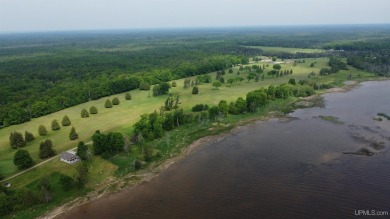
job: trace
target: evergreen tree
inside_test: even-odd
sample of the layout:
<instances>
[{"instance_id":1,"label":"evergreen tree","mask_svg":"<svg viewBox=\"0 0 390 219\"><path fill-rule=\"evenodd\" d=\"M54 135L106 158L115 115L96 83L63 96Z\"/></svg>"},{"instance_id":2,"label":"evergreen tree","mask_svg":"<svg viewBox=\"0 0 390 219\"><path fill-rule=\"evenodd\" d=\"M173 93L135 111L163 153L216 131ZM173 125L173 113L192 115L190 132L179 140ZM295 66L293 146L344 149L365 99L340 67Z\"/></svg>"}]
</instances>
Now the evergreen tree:
<instances>
[{"instance_id":1,"label":"evergreen tree","mask_svg":"<svg viewBox=\"0 0 390 219\"><path fill-rule=\"evenodd\" d=\"M51 124L51 128L54 132L54 130L59 130L61 128L57 120L53 120Z\"/></svg>"},{"instance_id":2,"label":"evergreen tree","mask_svg":"<svg viewBox=\"0 0 390 219\"><path fill-rule=\"evenodd\" d=\"M14 165L15 165L20 169L24 169L33 166L33 161L28 151L26 150L19 150L15 153L14 157L14 161L13 159Z\"/></svg>"},{"instance_id":3,"label":"evergreen tree","mask_svg":"<svg viewBox=\"0 0 390 219\"><path fill-rule=\"evenodd\" d=\"M31 133L27 131L25 131L25 140L26 142L33 141L35 138L32 133Z\"/></svg>"},{"instance_id":4,"label":"evergreen tree","mask_svg":"<svg viewBox=\"0 0 390 219\"><path fill-rule=\"evenodd\" d=\"M39 157L42 159L54 156L55 155L55 151L52 149L53 145L50 139L45 140L47 141L41 142L39 150Z\"/></svg>"},{"instance_id":5,"label":"evergreen tree","mask_svg":"<svg viewBox=\"0 0 390 219\"><path fill-rule=\"evenodd\" d=\"M74 140L78 138L78 134L77 134L75 129L73 126L69 135L70 140Z\"/></svg>"},{"instance_id":6,"label":"evergreen tree","mask_svg":"<svg viewBox=\"0 0 390 219\"><path fill-rule=\"evenodd\" d=\"M219 80L221 83L225 83L225 81L224 77L221 76L219 79Z\"/></svg>"},{"instance_id":7,"label":"evergreen tree","mask_svg":"<svg viewBox=\"0 0 390 219\"><path fill-rule=\"evenodd\" d=\"M113 97L112 104L115 105L119 105L120 103L119 99L116 97L114 99Z\"/></svg>"},{"instance_id":8,"label":"evergreen tree","mask_svg":"<svg viewBox=\"0 0 390 219\"><path fill-rule=\"evenodd\" d=\"M20 147L24 147L26 144L25 140L24 139L22 134L18 132L14 132L10 134L10 143L11 147L15 149Z\"/></svg>"},{"instance_id":9,"label":"evergreen tree","mask_svg":"<svg viewBox=\"0 0 390 219\"><path fill-rule=\"evenodd\" d=\"M45 136L47 134L47 130L45 126L44 125L40 125L38 129L38 132L40 136Z\"/></svg>"},{"instance_id":10,"label":"evergreen tree","mask_svg":"<svg viewBox=\"0 0 390 219\"><path fill-rule=\"evenodd\" d=\"M71 122L68 116L66 115L65 115L62 120L62 124L63 126L67 126L71 125Z\"/></svg>"},{"instance_id":11,"label":"evergreen tree","mask_svg":"<svg viewBox=\"0 0 390 219\"><path fill-rule=\"evenodd\" d=\"M94 106L93 105L90 109L90 114L97 114L98 112L97 108Z\"/></svg>"},{"instance_id":12,"label":"evergreen tree","mask_svg":"<svg viewBox=\"0 0 390 219\"><path fill-rule=\"evenodd\" d=\"M131 98L132 98L130 93L126 93L125 98L127 100L131 100Z\"/></svg>"},{"instance_id":13,"label":"evergreen tree","mask_svg":"<svg viewBox=\"0 0 390 219\"><path fill-rule=\"evenodd\" d=\"M89 117L89 114L87 110L85 109L84 108L81 112L81 117L84 118Z\"/></svg>"},{"instance_id":14,"label":"evergreen tree","mask_svg":"<svg viewBox=\"0 0 390 219\"><path fill-rule=\"evenodd\" d=\"M174 80L172 83L172 87L176 87L177 85L177 84Z\"/></svg>"},{"instance_id":15,"label":"evergreen tree","mask_svg":"<svg viewBox=\"0 0 390 219\"><path fill-rule=\"evenodd\" d=\"M107 99L105 103L105 108L112 108L113 107L112 103L110 99Z\"/></svg>"},{"instance_id":16,"label":"evergreen tree","mask_svg":"<svg viewBox=\"0 0 390 219\"><path fill-rule=\"evenodd\" d=\"M80 159L84 161L84 160L88 160L88 147L84 144L85 143L81 141L81 143L80 141L77 147L77 150L76 155L80 157Z\"/></svg>"},{"instance_id":17,"label":"evergreen tree","mask_svg":"<svg viewBox=\"0 0 390 219\"><path fill-rule=\"evenodd\" d=\"M199 94L199 90L197 86L194 86L192 90L192 94Z\"/></svg>"}]
</instances>

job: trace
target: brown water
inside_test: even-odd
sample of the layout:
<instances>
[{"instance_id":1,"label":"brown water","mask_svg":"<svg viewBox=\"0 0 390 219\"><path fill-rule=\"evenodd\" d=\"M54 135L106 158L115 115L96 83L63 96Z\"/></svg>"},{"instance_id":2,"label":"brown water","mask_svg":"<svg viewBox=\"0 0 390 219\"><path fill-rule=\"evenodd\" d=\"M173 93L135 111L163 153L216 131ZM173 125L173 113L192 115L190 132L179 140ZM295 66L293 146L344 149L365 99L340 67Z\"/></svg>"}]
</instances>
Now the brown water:
<instances>
[{"instance_id":1,"label":"brown water","mask_svg":"<svg viewBox=\"0 0 390 219\"><path fill-rule=\"evenodd\" d=\"M390 114L390 81L383 82L367 82L350 92L325 95L325 108L315 108L298 110L290 115L296 119L287 122L274 119L266 122L259 122L239 129L227 135L222 141L201 146L188 157L178 162L152 181L121 192L110 197L101 199L68 212L63 218L248 218L355 218L355 210L367 210L390 211L390 156L389 151L390 121L374 122L373 117L379 112ZM363 147L370 149L376 155L370 156L347 155L342 152L354 152ZM336 116L345 124L336 124L317 117L322 116ZM387 147L381 150L375 150L369 146L374 141L380 142Z\"/></svg>"}]
</instances>

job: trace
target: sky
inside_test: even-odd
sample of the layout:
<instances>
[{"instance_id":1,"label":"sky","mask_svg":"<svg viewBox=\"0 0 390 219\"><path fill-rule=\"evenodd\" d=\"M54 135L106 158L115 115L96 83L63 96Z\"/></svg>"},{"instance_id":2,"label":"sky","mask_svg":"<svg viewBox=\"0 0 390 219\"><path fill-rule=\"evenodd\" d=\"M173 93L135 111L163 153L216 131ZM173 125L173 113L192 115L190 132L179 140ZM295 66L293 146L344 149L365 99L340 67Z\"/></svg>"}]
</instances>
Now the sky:
<instances>
[{"instance_id":1,"label":"sky","mask_svg":"<svg viewBox=\"0 0 390 219\"><path fill-rule=\"evenodd\" d=\"M58 31L71 30L94 30L117 29L164 28L199 27L220 27L284 25L349 24L390 24L390 0L384 0L259 0L0 0L0 32Z\"/></svg>"}]
</instances>

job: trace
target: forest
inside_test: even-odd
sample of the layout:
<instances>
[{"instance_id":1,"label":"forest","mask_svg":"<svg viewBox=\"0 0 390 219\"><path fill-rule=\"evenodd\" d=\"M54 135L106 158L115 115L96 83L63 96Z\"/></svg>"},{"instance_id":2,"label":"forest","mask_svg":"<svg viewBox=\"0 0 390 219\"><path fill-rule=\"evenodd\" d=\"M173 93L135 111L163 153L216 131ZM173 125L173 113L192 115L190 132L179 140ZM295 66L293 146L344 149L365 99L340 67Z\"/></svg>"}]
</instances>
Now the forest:
<instances>
[{"instance_id":1,"label":"forest","mask_svg":"<svg viewBox=\"0 0 390 219\"><path fill-rule=\"evenodd\" d=\"M17 124L91 100L139 88L141 84L151 85L186 77L221 70L239 64L247 64L250 58L261 55L274 56L284 59L311 58L328 56L346 58L349 64L360 69L371 71L383 76L389 74L389 51L390 43L389 30L380 26L369 26L370 32L366 31L367 27L358 26L347 29L340 26L322 28L307 27L285 28L261 28L182 30L163 31L159 30L138 32L126 31L104 32L31 33L27 35L19 34L0 34L0 119L0 127ZM258 48L252 48L249 46L277 46L293 48L322 48L324 52L316 53L265 52Z\"/></svg>"}]
</instances>

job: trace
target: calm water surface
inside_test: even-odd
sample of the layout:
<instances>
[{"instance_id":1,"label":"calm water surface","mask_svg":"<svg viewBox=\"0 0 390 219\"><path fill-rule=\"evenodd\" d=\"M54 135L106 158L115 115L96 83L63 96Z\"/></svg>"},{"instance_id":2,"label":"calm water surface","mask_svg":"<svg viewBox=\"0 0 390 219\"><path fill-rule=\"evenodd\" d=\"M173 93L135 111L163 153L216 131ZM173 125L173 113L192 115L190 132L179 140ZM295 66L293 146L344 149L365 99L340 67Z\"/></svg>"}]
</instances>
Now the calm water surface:
<instances>
[{"instance_id":1,"label":"calm water surface","mask_svg":"<svg viewBox=\"0 0 390 219\"><path fill-rule=\"evenodd\" d=\"M298 110L289 116L297 118L289 121L272 120L253 124L239 129L231 133L221 141L201 146L188 157L180 161L152 181L75 209L62 216L64 218L245 218L355 218L355 210L367 210L390 211L390 156L389 152L390 122L386 120L379 122L372 119L379 112L390 114L390 81L382 82L365 82L351 92L329 94L325 95L325 108L315 108ZM372 156L361 156L342 153L347 152L355 152L362 148L366 148L376 153ZM323 120L319 116L336 116L342 124L338 124ZM381 150L376 150L369 146L375 141L386 147Z\"/></svg>"}]
</instances>

